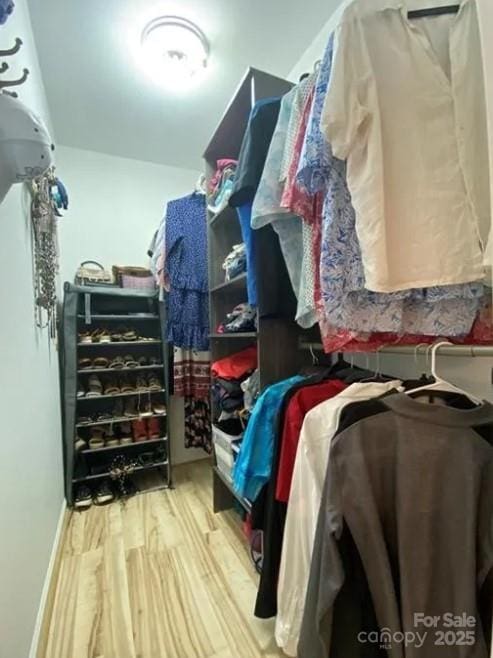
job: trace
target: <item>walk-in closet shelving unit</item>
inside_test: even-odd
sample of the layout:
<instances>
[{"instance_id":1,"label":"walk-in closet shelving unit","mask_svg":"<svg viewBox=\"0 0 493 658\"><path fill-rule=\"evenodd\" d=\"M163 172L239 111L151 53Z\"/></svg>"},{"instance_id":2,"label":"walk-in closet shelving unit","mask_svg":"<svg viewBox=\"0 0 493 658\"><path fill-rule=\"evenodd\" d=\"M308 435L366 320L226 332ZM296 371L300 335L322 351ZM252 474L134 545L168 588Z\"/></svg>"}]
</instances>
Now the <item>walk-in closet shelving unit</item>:
<instances>
[{"instance_id":1,"label":"walk-in closet shelving unit","mask_svg":"<svg viewBox=\"0 0 493 658\"><path fill-rule=\"evenodd\" d=\"M73 505L75 487L82 483L96 486L98 481L109 476L110 465L117 455L134 464L131 476L139 491L147 491L171 486L171 467L169 455L168 344L164 342L163 329L165 325L164 305L159 302L156 293L111 287L86 287L65 283L63 309L62 391L64 435L65 490L68 504ZM157 418L159 437L146 440L91 449L88 440L94 429L103 428L118 439L122 424L144 417L140 413L150 404L152 415L146 415L145 419ZM95 374L103 384L113 380L120 389L122 383L130 384L136 390L87 397L89 378ZM80 334L92 334L98 330L105 330L110 336L135 331L137 340L113 340L109 342L84 342ZM110 366L116 357L130 355L137 362L142 356L144 364L115 368ZM109 363L103 368L81 367L80 359L93 360L103 356ZM160 385L151 391L145 389L151 375L156 377ZM86 447L80 450L74 449L77 436L86 441ZM138 460L140 455L153 452L155 459ZM140 388L136 386L138 377L142 378ZM84 394L77 393L81 384ZM158 406L160 413L153 412Z\"/></svg>"},{"instance_id":2,"label":"walk-in closet shelving unit","mask_svg":"<svg viewBox=\"0 0 493 658\"><path fill-rule=\"evenodd\" d=\"M292 374L298 370L303 357L297 348L299 331L294 321L296 303L275 232L268 226L256 232L256 248L258 303L258 332L217 334L217 327L237 304L247 302L247 276L243 274L225 283L222 265L233 245L243 242L236 210L228 206L223 211L215 215L208 210L208 238L211 345L211 362L249 346L257 342L261 388ZM217 127L204 154L207 181L214 174L217 160L223 158L238 158L251 110L255 102L261 99L284 95L292 86L290 82L250 67L245 75ZM250 503L236 495L227 477L213 465L213 493L214 511L221 511L232 507L236 499L246 511L250 510ZM213 405L213 419L218 415Z\"/></svg>"}]
</instances>

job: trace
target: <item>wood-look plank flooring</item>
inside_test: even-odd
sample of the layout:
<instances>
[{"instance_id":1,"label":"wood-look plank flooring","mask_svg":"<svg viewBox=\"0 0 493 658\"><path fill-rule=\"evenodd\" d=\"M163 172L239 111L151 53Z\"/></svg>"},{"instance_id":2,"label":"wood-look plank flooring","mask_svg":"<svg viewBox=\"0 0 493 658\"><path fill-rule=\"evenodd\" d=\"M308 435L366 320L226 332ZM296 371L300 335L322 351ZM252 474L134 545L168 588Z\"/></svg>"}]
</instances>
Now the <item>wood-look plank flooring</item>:
<instances>
[{"instance_id":1,"label":"wood-look plank flooring","mask_svg":"<svg viewBox=\"0 0 493 658\"><path fill-rule=\"evenodd\" d=\"M258 577L253 569L236 512L212 513L211 465L206 461L174 468L175 489L139 495L124 504L117 502L105 507L93 507L84 513L73 513L63 539L60 566L54 583L53 608L37 658L276 658L283 655L276 647L273 637L273 622L258 620L253 615Z\"/></svg>"}]
</instances>

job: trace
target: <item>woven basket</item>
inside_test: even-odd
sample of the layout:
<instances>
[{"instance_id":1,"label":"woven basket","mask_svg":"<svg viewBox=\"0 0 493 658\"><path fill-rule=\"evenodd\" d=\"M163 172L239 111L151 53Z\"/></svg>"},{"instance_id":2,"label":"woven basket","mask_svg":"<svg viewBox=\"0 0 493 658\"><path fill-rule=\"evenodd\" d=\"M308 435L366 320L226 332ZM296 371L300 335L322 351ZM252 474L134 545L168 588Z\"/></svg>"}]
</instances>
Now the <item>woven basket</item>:
<instances>
[{"instance_id":1,"label":"woven basket","mask_svg":"<svg viewBox=\"0 0 493 658\"><path fill-rule=\"evenodd\" d=\"M112 270L115 280L121 288L144 290L154 289L156 286L153 275L150 270L142 267L126 266L113 266Z\"/></svg>"}]
</instances>

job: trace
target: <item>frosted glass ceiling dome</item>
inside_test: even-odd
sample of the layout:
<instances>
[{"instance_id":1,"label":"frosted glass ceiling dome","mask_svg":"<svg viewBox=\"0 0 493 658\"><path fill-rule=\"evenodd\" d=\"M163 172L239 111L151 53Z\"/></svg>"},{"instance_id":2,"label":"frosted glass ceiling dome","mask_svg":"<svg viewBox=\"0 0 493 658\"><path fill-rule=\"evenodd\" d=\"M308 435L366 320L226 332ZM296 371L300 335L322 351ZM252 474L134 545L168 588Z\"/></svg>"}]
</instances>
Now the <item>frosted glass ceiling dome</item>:
<instances>
[{"instance_id":1,"label":"frosted glass ceiling dome","mask_svg":"<svg viewBox=\"0 0 493 658\"><path fill-rule=\"evenodd\" d=\"M206 70L210 50L208 41L203 32L192 22L178 16L163 16L153 20L146 25L142 33L141 41L147 65L154 78L168 84L173 85L187 86L199 77Z\"/></svg>"}]
</instances>

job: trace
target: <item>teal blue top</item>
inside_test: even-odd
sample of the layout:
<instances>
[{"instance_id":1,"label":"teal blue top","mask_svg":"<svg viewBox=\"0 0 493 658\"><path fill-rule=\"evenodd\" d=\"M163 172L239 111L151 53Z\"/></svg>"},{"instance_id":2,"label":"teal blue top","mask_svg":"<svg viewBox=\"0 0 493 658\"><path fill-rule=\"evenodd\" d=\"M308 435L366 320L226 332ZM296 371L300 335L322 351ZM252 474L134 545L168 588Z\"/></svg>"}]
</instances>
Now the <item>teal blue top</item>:
<instances>
[{"instance_id":1,"label":"teal blue top","mask_svg":"<svg viewBox=\"0 0 493 658\"><path fill-rule=\"evenodd\" d=\"M272 385L266 389L258 399L253 409L233 472L233 482L235 490L242 496L251 501L255 500L264 484L270 479L273 457L274 435L276 428L276 421L284 396L290 388L301 381L303 377L297 375Z\"/></svg>"}]
</instances>

